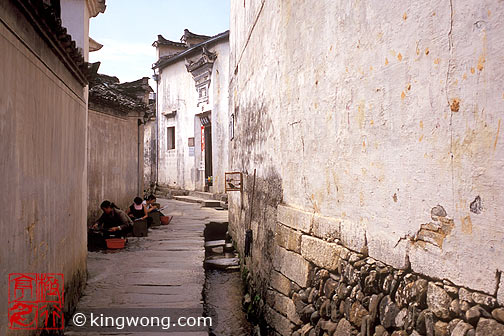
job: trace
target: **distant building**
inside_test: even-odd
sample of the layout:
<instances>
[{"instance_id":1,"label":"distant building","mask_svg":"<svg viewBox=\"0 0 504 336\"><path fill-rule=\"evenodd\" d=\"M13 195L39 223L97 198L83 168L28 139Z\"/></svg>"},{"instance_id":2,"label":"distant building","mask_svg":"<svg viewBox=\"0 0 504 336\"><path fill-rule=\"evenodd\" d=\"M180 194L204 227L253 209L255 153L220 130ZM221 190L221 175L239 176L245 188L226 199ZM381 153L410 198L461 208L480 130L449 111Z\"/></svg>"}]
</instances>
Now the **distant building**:
<instances>
[{"instance_id":1,"label":"distant building","mask_svg":"<svg viewBox=\"0 0 504 336\"><path fill-rule=\"evenodd\" d=\"M224 173L228 165L228 147L229 139L228 126L228 95L229 31L213 36L196 35L186 29L179 43L167 40L160 35L153 45L157 49L158 60L153 67L157 81L157 126L155 131L158 141L156 157L152 163L158 185L188 190L210 191L216 193L224 192Z\"/></svg>"},{"instance_id":2,"label":"distant building","mask_svg":"<svg viewBox=\"0 0 504 336\"><path fill-rule=\"evenodd\" d=\"M88 61L89 52L95 51L100 49L103 46L89 37L89 19L96 16L100 13L104 12L106 7L105 0L43 0L43 2L57 3L61 2L61 18L62 24L67 30L75 42L75 46L80 50L86 62Z\"/></svg>"},{"instance_id":3,"label":"distant building","mask_svg":"<svg viewBox=\"0 0 504 336\"><path fill-rule=\"evenodd\" d=\"M142 197L144 192L144 122L150 117L149 94L153 91L148 83L148 76L132 82L122 83L115 77L95 73L100 63L95 63L91 68L89 96L88 141L88 222L90 223L96 220L101 213L99 206L102 201L106 199L114 202L121 208L125 209L137 195Z\"/></svg>"}]
</instances>

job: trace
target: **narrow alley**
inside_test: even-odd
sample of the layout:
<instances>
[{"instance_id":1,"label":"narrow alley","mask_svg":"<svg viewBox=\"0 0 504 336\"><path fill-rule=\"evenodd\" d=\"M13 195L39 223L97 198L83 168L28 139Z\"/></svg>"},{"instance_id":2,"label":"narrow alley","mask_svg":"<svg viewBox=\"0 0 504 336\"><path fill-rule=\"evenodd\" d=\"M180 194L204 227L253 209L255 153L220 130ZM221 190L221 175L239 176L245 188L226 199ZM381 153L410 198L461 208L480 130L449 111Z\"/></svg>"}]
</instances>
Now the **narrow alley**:
<instances>
[{"instance_id":1,"label":"narrow alley","mask_svg":"<svg viewBox=\"0 0 504 336\"><path fill-rule=\"evenodd\" d=\"M0 201L4 210L0 219L0 336L170 335L191 336L504 336L504 131L504 1L448 0L335 1L331 0L187 0L0 0Z\"/></svg>"},{"instance_id":2,"label":"narrow alley","mask_svg":"<svg viewBox=\"0 0 504 336\"><path fill-rule=\"evenodd\" d=\"M124 314L122 308L127 307L128 313L134 311L140 315L144 312L157 315L164 313L181 316L186 313L191 315L185 317L204 317L204 301L205 271L203 263L205 259L204 232L206 223L227 226L227 211L203 207L197 203L190 203L172 200L158 199L160 204L166 213L174 216L169 225L150 228L148 237L128 237L128 245L125 249L88 252L88 281L82 297L77 306L76 313L84 312L95 311L95 316L100 308L109 315L115 310L118 315ZM119 335L140 335L138 329L126 328L123 334L119 328L83 329L71 322L64 335L99 335L106 331ZM209 334L207 328L170 327L170 335L204 336ZM157 335L153 328L145 335ZM239 306L242 295L236 297ZM158 329L160 334L165 334L165 330ZM218 306L218 301L212 304Z\"/></svg>"}]
</instances>

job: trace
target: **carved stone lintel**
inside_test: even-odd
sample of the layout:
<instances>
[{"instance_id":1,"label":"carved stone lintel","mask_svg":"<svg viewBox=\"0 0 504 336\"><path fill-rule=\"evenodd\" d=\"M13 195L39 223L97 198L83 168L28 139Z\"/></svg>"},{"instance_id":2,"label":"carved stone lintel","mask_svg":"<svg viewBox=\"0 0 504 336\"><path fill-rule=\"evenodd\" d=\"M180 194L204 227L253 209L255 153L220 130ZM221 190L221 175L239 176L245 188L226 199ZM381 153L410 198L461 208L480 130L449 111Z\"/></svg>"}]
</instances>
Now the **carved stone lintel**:
<instances>
[{"instance_id":1,"label":"carved stone lintel","mask_svg":"<svg viewBox=\"0 0 504 336\"><path fill-rule=\"evenodd\" d=\"M186 59L186 67L187 71L191 73L195 82L195 87L198 94L198 101L197 106L202 103L209 103L209 95L208 93L210 85L212 71L213 65L217 57L217 54L212 52L203 45L201 57L195 62Z\"/></svg>"}]
</instances>

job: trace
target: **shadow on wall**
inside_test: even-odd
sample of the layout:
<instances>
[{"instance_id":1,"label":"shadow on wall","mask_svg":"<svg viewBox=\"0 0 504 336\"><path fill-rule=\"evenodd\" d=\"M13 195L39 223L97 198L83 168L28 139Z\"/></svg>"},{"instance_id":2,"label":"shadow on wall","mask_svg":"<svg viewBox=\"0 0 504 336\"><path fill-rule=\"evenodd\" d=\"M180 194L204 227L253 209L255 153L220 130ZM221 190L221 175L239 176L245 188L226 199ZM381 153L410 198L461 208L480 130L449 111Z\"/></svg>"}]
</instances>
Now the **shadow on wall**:
<instances>
[{"instance_id":1,"label":"shadow on wall","mask_svg":"<svg viewBox=\"0 0 504 336\"><path fill-rule=\"evenodd\" d=\"M240 134L234 140L232 146L232 155L238 160L232 160L239 163L240 169L245 172L254 164L260 164L264 161L263 156L254 152L254 148L259 147L265 143L271 130L273 125L264 101L260 99L258 99L243 107L236 108L234 117L237 128L237 134Z\"/></svg>"},{"instance_id":2,"label":"shadow on wall","mask_svg":"<svg viewBox=\"0 0 504 336\"><path fill-rule=\"evenodd\" d=\"M256 177L255 189L253 194L253 174L244 174L244 191L243 198L240 209L234 209L231 211L237 211L235 218L243 219L236 224L240 227L234 232L244 237L235 237L240 242L244 240L245 231L251 221L251 228L253 232L252 257L246 259L247 264L254 265L249 268L257 272L258 277L256 278L258 282L255 286L261 292L266 290L269 284L269 274L272 268L272 259L274 255L274 246L277 207L282 201L283 197L282 180L278 172L274 168L269 168L264 177ZM243 251L243 246L239 246L242 253ZM252 210L250 207L252 203Z\"/></svg>"},{"instance_id":3,"label":"shadow on wall","mask_svg":"<svg viewBox=\"0 0 504 336\"><path fill-rule=\"evenodd\" d=\"M252 323L262 327L267 325L263 320L265 305L265 300L270 283L273 266L273 259L275 255L275 231L278 205L282 202L283 198L282 180L279 173L273 168L269 167L265 171L261 169L263 176L256 176L255 187L253 174L244 170L244 188L241 202L235 203L235 206L230 208L230 231L241 255L242 263L242 274L247 293L244 297L253 298L248 303L246 298L244 303L247 313L247 317ZM251 257L244 257L245 233L250 224L253 234Z\"/></svg>"}]
</instances>

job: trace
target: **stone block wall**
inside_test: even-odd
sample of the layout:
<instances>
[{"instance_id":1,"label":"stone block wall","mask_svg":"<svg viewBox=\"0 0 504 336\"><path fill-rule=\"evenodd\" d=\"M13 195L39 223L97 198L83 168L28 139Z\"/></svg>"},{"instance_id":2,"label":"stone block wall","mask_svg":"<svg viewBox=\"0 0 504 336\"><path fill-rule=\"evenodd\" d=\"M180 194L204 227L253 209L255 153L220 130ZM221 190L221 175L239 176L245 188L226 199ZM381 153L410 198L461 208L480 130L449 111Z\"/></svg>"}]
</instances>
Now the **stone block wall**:
<instances>
[{"instance_id":1,"label":"stone block wall","mask_svg":"<svg viewBox=\"0 0 504 336\"><path fill-rule=\"evenodd\" d=\"M492 295L457 285L443 277L433 278L412 271L408 262L401 268L394 267L369 256L367 245L358 251L347 248L343 244L341 231L334 230L329 234L314 236L314 225L328 220L279 204L272 248L274 255L266 288L262 289L264 282L258 281L259 274L248 276L250 294L260 299L246 303L256 309L270 328L267 334L304 336L322 335L339 336L404 336L408 335L457 336L491 336L504 335L504 308L497 298L498 287ZM253 258L244 258L253 268Z\"/></svg>"},{"instance_id":2,"label":"stone block wall","mask_svg":"<svg viewBox=\"0 0 504 336\"><path fill-rule=\"evenodd\" d=\"M285 283L277 273L304 289L312 287L314 268L319 267L341 278L338 255L344 248L384 264L399 283L415 276L439 287L454 286L494 298L501 307L504 301L501 272L504 264L503 195L504 139L502 128L504 24L504 3L488 1L392 1L381 2L249 0L231 3L229 113L235 115L234 137L230 144L230 169L246 174L244 193L231 193L229 197L230 229L240 251L244 248L244 233L252 214L253 247L251 257L245 260L254 294L264 299L263 313L280 334L301 327L278 307L289 302L281 298L268 303L266 298L273 279L279 280L285 293ZM477 308L482 317L476 321L463 318L476 332L481 319L489 319L494 307L482 307L488 314ZM447 323L463 315L433 315L433 324ZM433 306L418 304L417 310L435 312ZM456 334L471 333L468 326L461 324ZM392 294L389 299L402 310L405 306ZM258 181L253 194L251 177L255 169ZM345 320L360 332L359 327L348 313ZM385 325L387 332L399 332L394 325ZM453 289L448 295L452 301L458 298ZM373 328L382 322L378 311ZM358 303L369 312L369 305L362 300ZM358 276L362 287L366 277Z\"/></svg>"},{"instance_id":3,"label":"stone block wall","mask_svg":"<svg viewBox=\"0 0 504 336\"><path fill-rule=\"evenodd\" d=\"M274 271L266 299L265 318L272 328L271 334L304 336L322 335L347 336L351 335L368 336L382 336L431 335L435 336L462 335L498 336L504 334L504 308L497 303L496 297L457 286L447 280L430 279L407 270L399 270L360 253L352 252L338 244L331 243L320 240L317 245L337 252L333 254L332 265L317 266L319 262L309 264L310 272L302 272L306 285L298 286L299 278L291 280ZM301 251L314 260L321 255L309 247L305 250L302 246Z\"/></svg>"}]
</instances>

